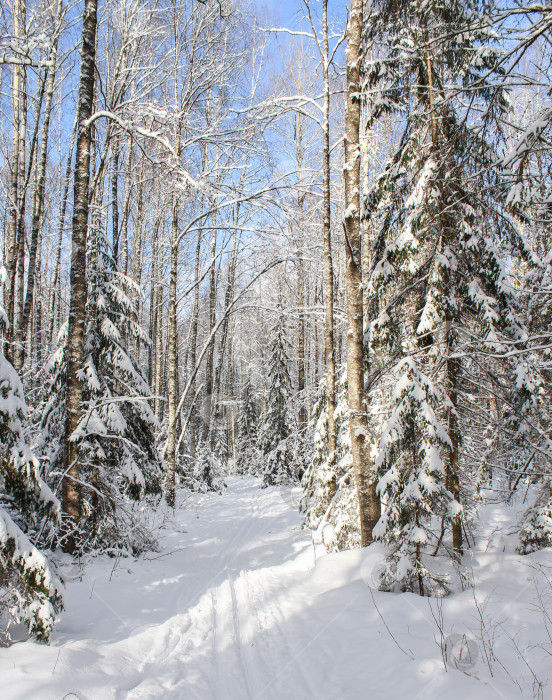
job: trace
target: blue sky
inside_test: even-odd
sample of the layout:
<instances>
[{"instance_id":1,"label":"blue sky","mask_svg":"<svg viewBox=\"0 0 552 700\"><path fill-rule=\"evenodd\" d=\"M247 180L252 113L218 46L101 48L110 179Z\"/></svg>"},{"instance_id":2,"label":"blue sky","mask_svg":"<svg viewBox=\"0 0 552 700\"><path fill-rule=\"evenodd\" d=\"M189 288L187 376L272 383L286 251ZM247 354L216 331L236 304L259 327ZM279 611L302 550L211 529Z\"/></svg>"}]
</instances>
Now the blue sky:
<instances>
[{"instance_id":1,"label":"blue sky","mask_svg":"<svg viewBox=\"0 0 552 700\"><path fill-rule=\"evenodd\" d=\"M303 7L301 0L254 0L259 8L265 8L284 26L291 28L297 24L300 14L299 10ZM334 18L343 20L349 3L345 0L329 0L328 4L328 8L330 20ZM321 3L317 0L311 0L311 5L314 11L319 10Z\"/></svg>"},{"instance_id":2,"label":"blue sky","mask_svg":"<svg viewBox=\"0 0 552 700\"><path fill-rule=\"evenodd\" d=\"M274 17L280 19L281 22L285 22L286 26L291 26L291 23L295 21L294 15L296 15L299 4L299 0L256 0L258 7L268 9L270 13L274 15Z\"/></svg>"}]
</instances>

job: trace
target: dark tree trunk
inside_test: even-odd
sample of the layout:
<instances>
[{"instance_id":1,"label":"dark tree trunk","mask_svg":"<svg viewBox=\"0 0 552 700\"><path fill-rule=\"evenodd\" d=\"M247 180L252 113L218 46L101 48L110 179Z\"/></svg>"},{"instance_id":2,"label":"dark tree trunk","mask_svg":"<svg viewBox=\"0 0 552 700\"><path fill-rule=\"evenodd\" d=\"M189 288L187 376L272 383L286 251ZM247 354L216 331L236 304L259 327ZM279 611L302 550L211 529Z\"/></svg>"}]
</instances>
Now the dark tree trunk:
<instances>
[{"instance_id":1,"label":"dark tree trunk","mask_svg":"<svg viewBox=\"0 0 552 700\"><path fill-rule=\"evenodd\" d=\"M334 315L334 279L331 243L330 157L330 132L329 123L330 101L329 66L329 48L327 6L329 0L323 0L323 76L324 92L323 115L323 226L325 277L325 329L326 381L328 448L328 455L335 453L337 436L335 417L336 401L335 378L336 373L335 366Z\"/></svg>"},{"instance_id":2,"label":"dark tree trunk","mask_svg":"<svg viewBox=\"0 0 552 700\"><path fill-rule=\"evenodd\" d=\"M56 33L49 56L50 64L46 80L44 116L41 145L37 170L35 196L32 215L29 257L27 276L27 288L21 324L23 338L26 337L29 330L35 285L37 256L44 205L49 131L53 99L56 71L55 61L56 63L58 34ZM57 16L60 20L62 11L62 3L58 1ZM25 359L24 353L20 360L20 365L23 366Z\"/></svg>"},{"instance_id":3,"label":"dark tree trunk","mask_svg":"<svg viewBox=\"0 0 552 700\"><path fill-rule=\"evenodd\" d=\"M202 236L201 228L198 232L196 248L194 279L194 301L192 313L190 340L190 374L193 374L196 368L199 308L199 279ZM189 425L190 429L190 452L193 457L196 457L197 445L197 423L195 406L191 410ZM194 382L189 390L193 391Z\"/></svg>"},{"instance_id":4,"label":"dark tree trunk","mask_svg":"<svg viewBox=\"0 0 552 700\"><path fill-rule=\"evenodd\" d=\"M86 269L86 249L88 225L89 201L91 131L85 123L92 114L94 93L97 14L97 0L85 0L83 14L81 64L78 99L78 132L74 184L74 199L70 280L70 296L67 350L67 410L64 449L64 472L62 499L63 510L70 521L74 524L80 520L80 504L78 483L79 475L79 447L77 442L70 440L81 418L83 386L78 374L83 363L86 300L87 296ZM65 544L66 551L74 552L75 540L71 533Z\"/></svg>"},{"instance_id":5,"label":"dark tree trunk","mask_svg":"<svg viewBox=\"0 0 552 700\"><path fill-rule=\"evenodd\" d=\"M168 421L166 455L167 463L166 488L166 501L169 506L175 507L176 469L176 445L178 386L177 323L177 285L178 263L178 204L173 202L173 215L171 231L171 259L169 289L168 329Z\"/></svg>"}]
</instances>

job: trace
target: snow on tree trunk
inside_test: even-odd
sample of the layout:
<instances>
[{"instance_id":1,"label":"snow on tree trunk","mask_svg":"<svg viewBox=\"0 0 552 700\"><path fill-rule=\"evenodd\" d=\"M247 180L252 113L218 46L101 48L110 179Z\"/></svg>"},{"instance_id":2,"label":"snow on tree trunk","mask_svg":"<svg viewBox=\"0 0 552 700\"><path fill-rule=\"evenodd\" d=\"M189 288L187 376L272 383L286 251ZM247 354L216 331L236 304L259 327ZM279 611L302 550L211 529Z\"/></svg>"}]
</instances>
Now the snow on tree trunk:
<instances>
[{"instance_id":1,"label":"snow on tree trunk","mask_svg":"<svg viewBox=\"0 0 552 700\"><path fill-rule=\"evenodd\" d=\"M81 69L78 98L78 131L74 190L72 245L70 281L70 301L67 340L67 403L65 433L63 440L64 457L63 462L64 467L62 503L64 512L68 520L68 535L64 545L67 552L74 552L76 542L72 529L78 526L81 514L79 483L80 462L79 443L74 436L82 417L83 384L81 375L83 362L87 296L86 253L88 226L91 136L90 128L85 122L92 115L94 93L97 14L97 0L85 0L83 12L81 57Z\"/></svg>"},{"instance_id":2,"label":"snow on tree trunk","mask_svg":"<svg viewBox=\"0 0 552 700\"><path fill-rule=\"evenodd\" d=\"M345 192L345 208L344 221L346 260L347 329L347 369L352 459L358 496L362 547L372 543L372 531L380 516L380 502L376 490L376 481L369 449L370 438L364 384L363 307L360 214L360 122L361 98L360 65L362 52L363 0L352 0L347 36L346 63L347 89L347 100L345 120L345 161L344 170Z\"/></svg>"}]
</instances>

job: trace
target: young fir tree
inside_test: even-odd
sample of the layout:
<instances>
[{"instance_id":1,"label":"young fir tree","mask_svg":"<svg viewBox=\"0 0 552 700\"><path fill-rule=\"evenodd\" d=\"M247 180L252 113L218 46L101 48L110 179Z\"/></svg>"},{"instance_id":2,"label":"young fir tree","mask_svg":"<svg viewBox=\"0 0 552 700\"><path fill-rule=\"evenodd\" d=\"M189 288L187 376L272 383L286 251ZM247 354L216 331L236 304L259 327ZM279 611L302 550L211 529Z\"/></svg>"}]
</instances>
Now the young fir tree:
<instances>
[{"instance_id":1,"label":"young fir tree","mask_svg":"<svg viewBox=\"0 0 552 700\"><path fill-rule=\"evenodd\" d=\"M150 405L150 390L128 348L136 337L147 344L147 338L139 324L133 300L140 291L130 279L117 270L108 252L107 242L98 226L88 244L88 292L85 341L85 356L81 372L85 385L81 420L72 438L78 443L80 470L81 547L124 546L136 552L151 545L151 539L138 524L132 513L132 503L147 494L161 494L162 462L156 446L155 432L158 424ZM55 484L61 476L66 403L67 333L65 325L58 337L58 347L48 365L47 402L43 413L40 446L42 458L48 467L47 479Z\"/></svg>"},{"instance_id":2,"label":"young fir tree","mask_svg":"<svg viewBox=\"0 0 552 700\"><path fill-rule=\"evenodd\" d=\"M519 549L520 553L527 554L548 547L552 547L552 479L549 475L538 480L538 490L537 495L530 507L524 515L520 533L520 544Z\"/></svg>"},{"instance_id":3,"label":"young fir tree","mask_svg":"<svg viewBox=\"0 0 552 700\"><path fill-rule=\"evenodd\" d=\"M210 449L208 445L202 444L199 448L195 459L193 465L192 471L187 480L187 484L192 490L205 493L209 492L222 493L226 485L223 480L221 463L218 455Z\"/></svg>"},{"instance_id":4,"label":"young fir tree","mask_svg":"<svg viewBox=\"0 0 552 700\"><path fill-rule=\"evenodd\" d=\"M417 590L422 596L427 585L444 587L444 582L429 570L422 556L427 545L433 538L432 527L435 516L444 521L455 516L453 508L460 509L459 503L453 501L446 487L446 470L442 455L451 448L451 441L446 428L439 419L440 408L450 408L447 397L442 396L429 377L421 373L416 363L411 357L406 357L396 369L397 380L393 394L394 404L379 443L379 453L375 465L384 473L378 484L379 493L386 501L386 506L374 532L375 538L384 540L391 548L388 564L382 572L381 581L382 588L392 590L397 582L405 590Z\"/></svg>"},{"instance_id":5,"label":"young fir tree","mask_svg":"<svg viewBox=\"0 0 552 700\"><path fill-rule=\"evenodd\" d=\"M292 424L290 416L289 404L291 393L291 381L288 368L287 342L284 325L280 317L273 331L273 338L270 348L270 352L268 372L268 389L266 418L261 428L259 438L259 446L264 459L263 478L263 486L287 483L297 480L297 472L294 448L292 437Z\"/></svg>"},{"instance_id":6,"label":"young fir tree","mask_svg":"<svg viewBox=\"0 0 552 700\"><path fill-rule=\"evenodd\" d=\"M246 379L242 392L237 424L237 471L241 474L254 474L258 467L258 447L259 415L258 408L255 401L253 388L250 382Z\"/></svg>"},{"instance_id":7,"label":"young fir tree","mask_svg":"<svg viewBox=\"0 0 552 700\"><path fill-rule=\"evenodd\" d=\"M301 503L301 510L304 514L306 526L317 531L319 538L330 552L359 547L361 542L358 514L359 510L351 451L346 372L342 371L342 375L338 385L338 391L335 414L336 436L336 449L332 459L329 458L326 431L327 422L326 418L327 404L323 395L314 413L319 415L316 422L315 439L315 454L302 479L304 494Z\"/></svg>"},{"instance_id":8,"label":"young fir tree","mask_svg":"<svg viewBox=\"0 0 552 700\"><path fill-rule=\"evenodd\" d=\"M328 404L326 393L325 381L323 380L319 388L317 400L315 404L311 420L314 425L314 455L303 476L302 481L303 494L300 505L300 511L304 513L304 522L307 527L316 530L323 518L336 492L336 478L334 464L335 455L328 455Z\"/></svg>"},{"instance_id":9,"label":"young fir tree","mask_svg":"<svg viewBox=\"0 0 552 700\"><path fill-rule=\"evenodd\" d=\"M457 557L463 552L461 479L466 467L462 455L463 408L468 402L462 388L471 383L469 357L480 352L489 379L493 373L486 356L503 348L503 337L519 340L524 334L517 297L508 276L506 260L526 254L515 224L492 193L495 152L484 130L508 104L502 89L491 82L500 72L500 51L489 41L483 6L476 2L379 1L369 19L368 36L379 44L381 57L365 65L365 94L373 120L385 112L405 116L400 145L365 200L365 215L379 231L374 242L371 287L377 299L378 317L372 320L371 346L381 370L394 373L397 384L379 445L379 492L388 502L377 528L377 536L390 547L390 560L381 582L386 588L395 585L424 594L433 583L442 584L423 561L429 546L443 546ZM462 96L468 90L472 107L484 116L475 128ZM452 541L444 545L444 530L450 531Z\"/></svg>"},{"instance_id":10,"label":"young fir tree","mask_svg":"<svg viewBox=\"0 0 552 700\"><path fill-rule=\"evenodd\" d=\"M526 342L510 346L512 356L523 356L510 375L516 378L516 391L511 404L516 410L510 409L507 414L510 424L510 438L518 447L519 457L513 467L520 472L512 477L511 492L528 479L535 485L536 494L530 498L530 505L522 518L519 550L524 554L552 545L552 443L550 439L552 390L552 268L551 231L552 215L550 170L552 151L549 140L552 129L552 113L548 104L543 107L537 104L534 114L530 115L516 140L503 159L506 200L511 210L521 217L531 242L533 256L524 277L524 282L521 292L526 311L528 336Z\"/></svg>"},{"instance_id":11,"label":"young fir tree","mask_svg":"<svg viewBox=\"0 0 552 700\"><path fill-rule=\"evenodd\" d=\"M30 448L24 430L27 413L22 384L14 368L0 351L0 641L9 640L9 627L12 622L25 621L30 632L41 641L47 641L54 623L56 614L62 607L62 584L48 559L36 546L39 532L47 521L55 526L59 521L60 504L39 473L38 462ZM4 309L0 305L0 331L4 334L8 321ZM5 272L2 268L2 282L5 282Z\"/></svg>"},{"instance_id":12,"label":"young fir tree","mask_svg":"<svg viewBox=\"0 0 552 700\"><path fill-rule=\"evenodd\" d=\"M529 201L525 203L524 209L531 219L538 219L540 226L533 225L533 261L524 279L523 299L527 305L528 341L511 347L513 357L523 350L523 359L517 362L510 376L514 376L516 381L514 396L507 414L512 441L518 446L519 457L515 466L519 472L511 488L513 492L522 480L530 479L535 485L536 493L522 519L519 550L524 554L552 545L552 442L550 435L552 416L550 409L552 398L552 373L550 369L552 352L552 252L550 248L550 222L552 218L552 210L549 204L536 206Z\"/></svg>"}]
</instances>

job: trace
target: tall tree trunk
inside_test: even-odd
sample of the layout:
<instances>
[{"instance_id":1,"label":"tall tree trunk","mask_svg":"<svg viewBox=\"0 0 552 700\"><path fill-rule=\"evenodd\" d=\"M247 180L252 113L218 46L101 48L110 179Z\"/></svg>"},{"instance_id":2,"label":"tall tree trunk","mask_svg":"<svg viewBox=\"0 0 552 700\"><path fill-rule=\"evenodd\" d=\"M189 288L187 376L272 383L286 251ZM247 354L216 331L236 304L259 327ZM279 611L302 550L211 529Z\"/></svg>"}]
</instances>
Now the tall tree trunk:
<instances>
[{"instance_id":1,"label":"tall tree trunk","mask_svg":"<svg viewBox=\"0 0 552 700\"><path fill-rule=\"evenodd\" d=\"M334 278L331 242L331 202L330 179L330 128L329 124L330 106L329 55L328 21L327 0L323 0L323 83L324 91L323 114L323 229L325 276L325 331L324 340L326 359L326 390L327 408L328 454L330 458L336 449L337 434L335 418L336 400L336 391L335 386L336 380L334 326Z\"/></svg>"},{"instance_id":2,"label":"tall tree trunk","mask_svg":"<svg viewBox=\"0 0 552 700\"><path fill-rule=\"evenodd\" d=\"M52 280L52 291L49 309L50 313L50 322L49 339L50 347L52 347L54 339L56 300L59 304L59 296L61 292L59 281L60 280L61 254L66 211L71 175L72 156L76 134L78 126L78 113L74 122L66 166L65 176L63 182L63 191L60 206L58 225L58 233L56 247L54 268Z\"/></svg>"},{"instance_id":3,"label":"tall tree trunk","mask_svg":"<svg viewBox=\"0 0 552 700\"><path fill-rule=\"evenodd\" d=\"M296 157L300 180L297 198L298 214L297 263L297 297L298 317L297 340L297 387L300 403L298 415L298 426L300 431L305 430L307 417L306 413L305 380L305 329L304 306L304 269L303 250L305 233L304 218L305 196L302 172L304 163L305 147L303 142L304 132L303 125L298 114L295 118Z\"/></svg>"},{"instance_id":4,"label":"tall tree trunk","mask_svg":"<svg viewBox=\"0 0 552 700\"><path fill-rule=\"evenodd\" d=\"M168 424L166 454L167 463L166 486L166 501L169 506L175 507L176 453L177 406L178 382L177 329L177 298L178 248L178 206L175 198L173 205L173 214L171 232L171 257L169 291L168 332Z\"/></svg>"},{"instance_id":5,"label":"tall tree trunk","mask_svg":"<svg viewBox=\"0 0 552 700\"><path fill-rule=\"evenodd\" d=\"M21 324L23 337L27 335L29 329L35 284L37 254L44 207L46 172L48 148L49 129L51 117L56 71L56 65L58 33L56 32L49 56L50 65L48 69L45 91L45 102L41 144L37 170L35 194L32 216L31 233L27 279L27 288L22 320ZM58 0L56 16L59 22L62 14L62 1ZM24 354L20 361L20 365L23 366L25 359Z\"/></svg>"},{"instance_id":6,"label":"tall tree trunk","mask_svg":"<svg viewBox=\"0 0 552 700\"><path fill-rule=\"evenodd\" d=\"M83 360L86 301L87 295L86 270L86 248L88 227L91 130L84 123L91 117L94 99L97 14L97 0L85 0L83 12L81 60L78 100L78 132L74 184L74 203L73 218L67 353L67 411L64 447L64 472L62 496L63 510L73 524L78 523L80 516L80 503L78 483L79 475L79 450L77 442L71 439L79 423L81 415L83 387L79 375ZM65 543L66 552L74 552L75 540L71 532Z\"/></svg>"},{"instance_id":7,"label":"tall tree trunk","mask_svg":"<svg viewBox=\"0 0 552 700\"><path fill-rule=\"evenodd\" d=\"M14 353L14 366L17 371L21 371L24 352L25 336L23 332L22 321L24 305L25 271L25 244L26 240L25 221L26 189L26 175L25 171L26 157L27 113L27 99L26 70L24 66L21 72L20 83L21 91L19 129L19 166L18 189L17 253L16 276L14 283L16 293L13 326L15 344ZM24 1L21 5L21 13L23 25L25 27L25 19L26 7ZM29 164L29 177L33 163L32 154Z\"/></svg>"},{"instance_id":8,"label":"tall tree trunk","mask_svg":"<svg viewBox=\"0 0 552 700\"><path fill-rule=\"evenodd\" d=\"M122 260L121 269L124 274L128 276L129 266L129 252L128 229L128 223L130 218L131 204L131 199L133 187L132 179L130 175L132 172L132 159L133 153L132 144L129 143L125 168L127 175L125 194L123 205L123 214L122 219L119 223L119 239L122 233L123 238L122 255Z\"/></svg>"},{"instance_id":9,"label":"tall tree trunk","mask_svg":"<svg viewBox=\"0 0 552 700\"><path fill-rule=\"evenodd\" d=\"M22 359L24 352L22 348L26 339L22 332L22 328L21 324L24 305L24 290L25 282L24 278L25 266L25 244L26 240L25 221L25 207L26 201L24 197L20 197L18 231L16 279L15 281L17 293L16 294L16 311L14 321L15 349L14 352L14 366L17 371L20 371L22 367ZM24 158L20 152L20 164Z\"/></svg>"},{"instance_id":10,"label":"tall tree trunk","mask_svg":"<svg viewBox=\"0 0 552 700\"><path fill-rule=\"evenodd\" d=\"M148 355L148 380L154 394L155 394L156 358L157 324L157 288L158 266L158 235L160 220L156 219L152 234L152 258L150 282L150 314L149 335L150 341ZM157 416L157 410L155 406L158 400L154 400L154 411Z\"/></svg>"},{"instance_id":11,"label":"tall tree trunk","mask_svg":"<svg viewBox=\"0 0 552 700\"><path fill-rule=\"evenodd\" d=\"M34 304L36 309L35 313L30 318L35 321L34 326L34 332L29 328L30 344L30 350L34 355L35 367L42 367L42 351L44 342L43 337L43 317L44 319L42 298L38 294ZM35 383L35 387L38 386L36 375L34 378Z\"/></svg>"},{"instance_id":12,"label":"tall tree trunk","mask_svg":"<svg viewBox=\"0 0 552 700\"><path fill-rule=\"evenodd\" d=\"M156 319L155 342L155 379L154 392L156 396L161 397L163 389L164 364L163 357L163 342L164 338L163 333L164 301L164 291L162 285L159 283L156 291ZM158 421L162 421L164 412L164 403L161 398L155 399L155 414Z\"/></svg>"},{"instance_id":13,"label":"tall tree trunk","mask_svg":"<svg viewBox=\"0 0 552 700\"><path fill-rule=\"evenodd\" d=\"M19 202L19 176L20 172L19 161L19 136L21 112L21 77L22 67L15 64L12 68L12 106L13 122L12 155L10 186L10 207L8 229L7 262L8 285L4 286L4 304L8 318L7 345L5 351L6 356L10 361L13 357L13 353L15 298L16 289L15 285L16 269ZM12 11L14 39L17 41L20 36L21 30L20 24L21 16L20 0L14 0Z\"/></svg>"},{"instance_id":14,"label":"tall tree trunk","mask_svg":"<svg viewBox=\"0 0 552 700\"><path fill-rule=\"evenodd\" d=\"M211 428L212 419L211 415L213 408L214 364L214 336L207 351L206 366L205 393L203 436L203 441L209 441L212 450L214 446L213 441L213 436ZM209 287L209 325L208 330L211 334L216 322L216 253L217 239L216 212L213 212L212 219L213 226L212 230L210 250Z\"/></svg>"},{"instance_id":15,"label":"tall tree trunk","mask_svg":"<svg viewBox=\"0 0 552 700\"><path fill-rule=\"evenodd\" d=\"M163 403L161 398L163 374L163 319L164 291L160 280L162 276L163 263L159 229L162 222L158 221L155 225L152 244L153 250L153 274L151 303L153 307L152 332L152 383L154 395L157 397L154 402L154 412L158 421L162 421Z\"/></svg>"},{"instance_id":16,"label":"tall tree trunk","mask_svg":"<svg viewBox=\"0 0 552 700\"><path fill-rule=\"evenodd\" d=\"M237 229L239 217L239 210L240 208L239 203L234 206L232 246L228 270L225 296L224 309L228 308L233 298L237 252ZM220 335L220 345L217 366L215 371L214 390L215 401L221 393L221 384L224 358L228 335L229 323L229 316L225 315L221 328Z\"/></svg>"},{"instance_id":17,"label":"tall tree trunk","mask_svg":"<svg viewBox=\"0 0 552 700\"><path fill-rule=\"evenodd\" d=\"M297 301L299 317L298 319L297 376L298 381L297 388L300 399L300 405L298 415L298 426L300 431L304 431L307 423L307 415L305 389L306 385L305 376L305 272L302 248L304 239L302 234L301 236L300 249L298 250L297 261L297 281L298 285L297 292ZM304 202L304 195L300 197L300 231L304 230L303 224L304 220L303 212Z\"/></svg>"},{"instance_id":18,"label":"tall tree trunk","mask_svg":"<svg viewBox=\"0 0 552 700\"><path fill-rule=\"evenodd\" d=\"M119 147L119 139L116 135L113 139L112 165L111 180L111 198L112 220L112 243L113 259L116 269L119 269L118 259L119 255L119 235L120 237L119 222L118 191Z\"/></svg>"},{"instance_id":19,"label":"tall tree trunk","mask_svg":"<svg viewBox=\"0 0 552 700\"><path fill-rule=\"evenodd\" d=\"M360 71L363 13L363 0L352 0L348 29L346 56L347 100L345 120L345 159L344 172L345 194L345 213L344 222L346 255L347 311L348 326L347 341L347 370L351 443L352 458L358 497L361 535L361 546L366 546L372 542L372 531L381 514L380 501L376 491L376 480L369 452L368 425L365 401L363 344L363 309L361 233L360 226L360 122L361 94Z\"/></svg>"},{"instance_id":20,"label":"tall tree trunk","mask_svg":"<svg viewBox=\"0 0 552 700\"><path fill-rule=\"evenodd\" d=\"M168 420L166 449L167 471L165 483L165 494L167 503L170 507L175 507L176 485L176 441L178 390L178 341L177 308L178 256L179 243L178 220L179 208L178 194L173 191L172 198L172 219L170 239L170 266L167 347L168 358L167 367L167 416ZM176 136L176 150L179 160L182 154L181 145L183 111L179 96L178 63L178 50L176 50L173 68L174 106L180 108L181 116L177 123ZM175 49L178 45L175 23L173 27Z\"/></svg>"},{"instance_id":21,"label":"tall tree trunk","mask_svg":"<svg viewBox=\"0 0 552 700\"><path fill-rule=\"evenodd\" d=\"M194 300L192 313L190 339L190 364L191 374L196 370L197 354L198 323L199 313L199 278L201 254L202 232L201 227L198 231L195 260L194 281ZM197 446L197 428L195 407L192 407L189 423L190 435L190 452L193 458L196 456ZM193 392L194 381L191 386L191 391Z\"/></svg>"},{"instance_id":22,"label":"tall tree trunk","mask_svg":"<svg viewBox=\"0 0 552 700\"><path fill-rule=\"evenodd\" d=\"M447 391L451 404L447 410L447 431L451 442L446 463L446 486L456 501L460 504L459 453L459 430L456 409L458 397L458 359L454 357L454 347L452 326L453 322L451 314L447 312L445 318L445 340L446 346L445 350L447 359L445 364L446 382ZM459 558L462 554L463 548L462 525L461 515L452 519L452 527L453 551Z\"/></svg>"},{"instance_id":23,"label":"tall tree trunk","mask_svg":"<svg viewBox=\"0 0 552 700\"><path fill-rule=\"evenodd\" d=\"M133 257L132 274L133 280L141 289L142 279L143 249L143 222L144 218L143 195L143 170L142 168L139 177L137 201L137 211L135 231ZM140 365L140 358L141 342L139 336L136 336L134 340L133 354ZM138 322L141 323L142 317L142 305L140 295L136 295L135 300ZM128 147L131 148L131 143Z\"/></svg>"},{"instance_id":24,"label":"tall tree trunk","mask_svg":"<svg viewBox=\"0 0 552 700\"><path fill-rule=\"evenodd\" d=\"M122 244L121 266L121 270L125 276L128 276L128 230L126 226L121 229L123 239Z\"/></svg>"}]
</instances>

